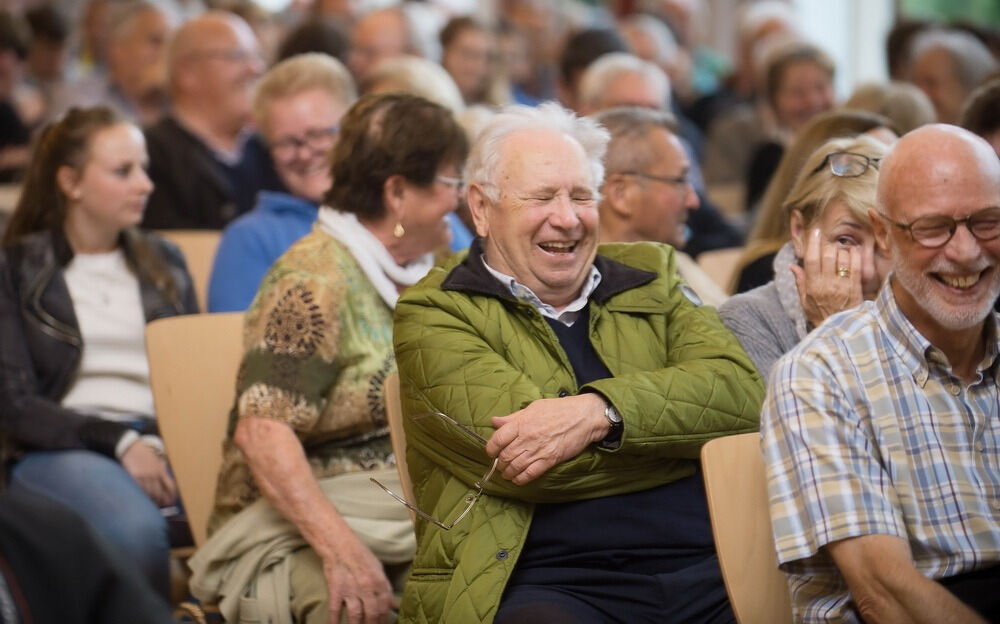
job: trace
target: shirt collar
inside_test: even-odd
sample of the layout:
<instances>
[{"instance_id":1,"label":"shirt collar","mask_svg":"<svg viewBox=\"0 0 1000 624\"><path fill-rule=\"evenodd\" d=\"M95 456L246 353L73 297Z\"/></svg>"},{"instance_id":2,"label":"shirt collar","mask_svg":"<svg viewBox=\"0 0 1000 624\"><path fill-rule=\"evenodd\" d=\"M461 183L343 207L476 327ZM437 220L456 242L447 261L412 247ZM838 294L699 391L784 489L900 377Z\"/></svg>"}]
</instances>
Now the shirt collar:
<instances>
[{"instance_id":1,"label":"shirt collar","mask_svg":"<svg viewBox=\"0 0 1000 624\"><path fill-rule=\"evenodd\" d=\"M891 340L894 349L912 373L914 378L921 387L926 383L931 365L950 372L951 366L943 352L932 344L913 325L900 309L894 295L892 287L892 274L884 282L875 301L878 316ZM977 368L981 380L983 371L993 367L996 363L1000 348L998 348L998 331L996 314L991 311L985 320L986 346L983 359Z\"/></svg>"},{"instance_id":2,"label":"shirt collar","mask_svg":"<svg viewBox=\"0 0 1000 624\"><path fill-rule=\"evenodd\" d=\"M583 284L580 295L559 312L554 307L541 301L539 297L528 287L520 283L513 277L496 270L486 262L485 255L480 256L483 265L491 274L507 288L512 296L518 301L532 305L543 316L560 322L567 326L572 326L578 317L580 312L586 305L591 295L601 282L602 276L599 270L592 264L590 268L590 274Z\"/></svg>"}]
</instances>

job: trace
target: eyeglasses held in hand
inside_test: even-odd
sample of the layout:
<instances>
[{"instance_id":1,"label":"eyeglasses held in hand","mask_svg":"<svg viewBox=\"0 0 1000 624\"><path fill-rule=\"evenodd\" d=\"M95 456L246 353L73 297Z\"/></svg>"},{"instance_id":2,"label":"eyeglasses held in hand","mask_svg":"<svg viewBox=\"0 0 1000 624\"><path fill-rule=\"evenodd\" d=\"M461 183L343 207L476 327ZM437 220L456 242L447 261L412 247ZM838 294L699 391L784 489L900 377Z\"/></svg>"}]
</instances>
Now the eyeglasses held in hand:
<instances>
[{"instance_id":1,"label":"eyeglasses held in hand","mask_svg":"<svg viewBox=\"0 0 1000 624\"><path fill-rule=\"evenodd\" d=\"M454 519L447 523L440 520L407 501L401 496L397 494L372 476L370 480L395 499L422 518L434 524L444 530L450 530L470 513L475 504L482 496L485 485L493 475L498 466L499 458L495 458L491 464L489 469L483 477L476 481L464 498L467 506ZM429 417L437 417L471 437L485 447L487 440L471 429L442 413L438 412L432 412L414 416L414 419Z\"/></svg>"},{"instance_id":2,"label":"eyeglasses held in hand","mask_svg":"<svg viewBox=\"0 0 1000 624\"><path fill-rule=\"evenodd\" d=\"M862 175L871 167L878 169L881 158L873 158L860 154L852 152L832 152L826 156L820 164L812 172L817 173L829 164L830 170L833 175L840 177L857 177Z\"/></svg>"},{"instance_id":3,"label":"eyeglasses held in hand","mask_svg":"<svg viewBox=\"0 0 1000 624\"><path fill-rule=\"evenodd\" d=\"M996 239L1000 234L1000 208L994 207L978 211L960 219L956 219L946 215L937 215L921 217L909 223L899 223L884 215L879 216L893 225L907 231L913 240L927 248L939 248L947 244L953 236L959 224L964 223L972 235L979 241L988 241Z\"/></svg>"}]
</instances>

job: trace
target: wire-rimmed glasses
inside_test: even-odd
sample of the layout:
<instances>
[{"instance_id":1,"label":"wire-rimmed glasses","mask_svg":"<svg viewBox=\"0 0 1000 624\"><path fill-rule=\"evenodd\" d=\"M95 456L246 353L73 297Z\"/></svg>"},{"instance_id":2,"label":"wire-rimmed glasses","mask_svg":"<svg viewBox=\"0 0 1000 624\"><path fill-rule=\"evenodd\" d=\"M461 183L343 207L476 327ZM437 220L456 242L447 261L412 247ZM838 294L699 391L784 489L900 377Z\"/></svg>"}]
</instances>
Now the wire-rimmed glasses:
<instances>
[{"instance_id":1,"label":"wire-rimmed glasses","mask_svg":"<svg viewBox=\"0 0 1000 624\"><path fill-rule=\"evenodd\" d=\"M828 165L832 174L839 177L857 177L862 175L867 171L869 167L874 167L877 169L881 159L869 157L855 152L838 151L828 154L814 170L813 173L821 171L824 167Z\"/></svg>"},{"instance_id":2,"label":"wire-rimmed glasses","mask_svg":"<svg viewBox=\"0 0 1000 624\"><path fill-rule=\"evenodd\" d=\"M492 461L489 469L483 477L476 481L464 499L467 505L454 519L446 523L438 519L406 500L373 477L369 479L400 503L424 519L434 524L444 530L450 530L470 513L475 504L482 496L485 485L493 475L498 466L499 456ZM471 429L440 412L430 412L412 417L418 419L428 417L438 417L450 425L455 427L484 446L486 445L487 440Z\"/></svg>"}]
</instances>

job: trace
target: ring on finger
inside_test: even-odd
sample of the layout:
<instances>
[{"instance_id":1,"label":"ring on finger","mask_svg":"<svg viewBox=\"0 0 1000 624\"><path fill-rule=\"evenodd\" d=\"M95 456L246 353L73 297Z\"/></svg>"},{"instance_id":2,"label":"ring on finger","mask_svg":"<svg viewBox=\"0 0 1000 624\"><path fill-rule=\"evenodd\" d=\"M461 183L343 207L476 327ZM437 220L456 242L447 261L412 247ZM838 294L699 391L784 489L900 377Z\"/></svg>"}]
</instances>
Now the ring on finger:
<instances>
[{"instance_id":1,"label":"ring on finger","mask_svg":"<svg viewBox=\"0 0 1000 624\"><path fill-rule=\"evenodd\" d=\"M849 268L844 266L840 266L837 270L838 277L842 278L846 278L850 277L850 272Z\"/></svg>"}]
</instances>

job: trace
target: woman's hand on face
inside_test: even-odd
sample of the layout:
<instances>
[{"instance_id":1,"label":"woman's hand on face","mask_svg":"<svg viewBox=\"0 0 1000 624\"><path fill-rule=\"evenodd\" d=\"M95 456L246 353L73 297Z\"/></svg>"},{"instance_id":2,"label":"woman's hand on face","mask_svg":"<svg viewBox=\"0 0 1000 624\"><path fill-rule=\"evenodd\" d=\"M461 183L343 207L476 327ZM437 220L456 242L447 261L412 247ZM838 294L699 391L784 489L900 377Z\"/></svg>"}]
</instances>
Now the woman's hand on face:
<instances>
[{"instance_id":1,"label":"woman's hand on face","mask_svg":"<svg viewBox=\"0 0 1000 624\"><path fill-rule=\"evenodd\" d=\"M177 490L176 485L168 470L166 461L157 450L145 443L139 441L132 444L121 457L121 464L153 501L160 507L169 505L177 501Z\"/></svg>"},{"instance_id":2,"label":"woman's hand on face","mask_svg":"<svg viewBox=\"0 0 1000 624\"><path fill-rule=\"evenodd\" d=\"M822 242L822 232L816 227L809 235L802 266L793 265L791 269L794 275L798 292L806 318L813 327L817 327L830 315L860 305L863 299L862 288L862 251L858 246L844 248Z\"/></svg>"}]
</instances>

